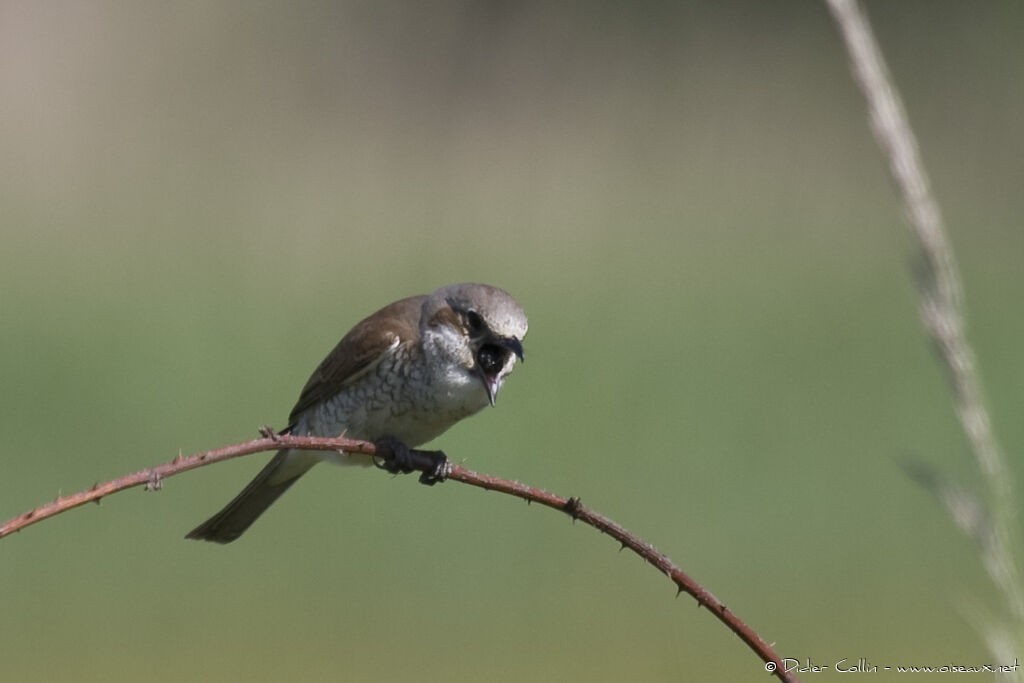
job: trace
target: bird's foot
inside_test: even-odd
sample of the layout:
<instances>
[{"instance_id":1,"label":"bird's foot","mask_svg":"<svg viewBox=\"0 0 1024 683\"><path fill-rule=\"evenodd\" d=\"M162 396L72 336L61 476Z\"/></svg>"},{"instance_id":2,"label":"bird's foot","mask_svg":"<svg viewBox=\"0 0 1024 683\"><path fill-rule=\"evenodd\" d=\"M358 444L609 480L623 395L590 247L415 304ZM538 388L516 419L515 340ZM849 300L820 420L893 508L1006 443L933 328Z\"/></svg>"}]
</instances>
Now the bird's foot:
<instances>
[{"instance_id":1,"label":"bird's foot","mask_svg":"<svg viewBox=\"0 0 1024 683\"><path fill-rule=\"evenodd\" d=\"M451 465L443 451L429 451L411 450L401 441L392 437L386 437L374 442L377 456L373 459L375 466L393 474L405 474L417 471L422 472L419 481L424 484L431 486L446 479L451 471Z\"/></svg>"},{"instance_id":2,"label":"bird's foot","mask_svg":"<svg viewBox=\"0 0 1024 683\"><path fill-rule=\"evenodd\" d=\"M430 463L429 468L423 470L419 478L419 482L428 486L432 486L437 483L445 481L451 473L452 469L452 465L443 451L419 451L419 453L429 459Z\"/></svg>"},{"instance_id":3,"label":"bird's foot","mask_svg":"<svg viewBox=\"0 0 1024 683\"><path fill-rule=\"evenodd\" d=\"M374 461L375 466L393 474L406 474L414 471L412 451L401 441L393 437L384 437L374 443L376 454Z\"/></svg>"}]
</instances>

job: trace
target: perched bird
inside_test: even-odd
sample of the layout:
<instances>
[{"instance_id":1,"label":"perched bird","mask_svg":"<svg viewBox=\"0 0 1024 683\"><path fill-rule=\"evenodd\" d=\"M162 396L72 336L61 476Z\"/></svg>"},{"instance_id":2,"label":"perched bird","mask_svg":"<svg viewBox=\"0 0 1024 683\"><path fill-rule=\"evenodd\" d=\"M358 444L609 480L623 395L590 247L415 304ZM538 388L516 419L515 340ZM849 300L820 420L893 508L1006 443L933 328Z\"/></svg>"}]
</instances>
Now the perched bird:
<instances>
[{"instance_id":1,"label":"perched bird","mask_svg":"<svg viewBox=\"0 0 1024 683\"><path fill-rule=\"evenodd\" d=\"M526 314L514 298L503 290L488 285L464 283L445 286L428 295L413 296L388 305L355 325L313 372L290 415L286 433L309 436L344 436L367 441L384 441L412 448L430 441L461 420L494 403L497 394L518 360L524 359L522 341L528 329ZM186 537L226 544L236 539L292 484L319 461L370 465L370 457L329 452L282 449L230 503Z\"/></svg>"}]
</instances>

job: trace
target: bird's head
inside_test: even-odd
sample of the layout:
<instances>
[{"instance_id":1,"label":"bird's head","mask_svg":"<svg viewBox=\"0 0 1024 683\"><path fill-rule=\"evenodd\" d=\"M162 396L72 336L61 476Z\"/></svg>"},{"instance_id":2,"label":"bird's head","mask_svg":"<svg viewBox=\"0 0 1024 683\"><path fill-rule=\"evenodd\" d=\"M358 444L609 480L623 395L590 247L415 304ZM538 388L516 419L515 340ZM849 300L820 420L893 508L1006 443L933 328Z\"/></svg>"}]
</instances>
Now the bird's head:
<instances>
[{"instance_id":1,"label":"bird's head","mask_svg":"<svg viewBox=\"0 0 1024 683\"><path fill-rule=\"evenodd\" d=\"M513 297L501 289L483 284L464 283L445 286L432 293L424 304L422 321L443 340L444 352L463 368L479 377L486 391L489 402L493 405L498 391L514 367L516 359L524 360L522 341L527 332L528 324L525 312Z\"/></svg>"}]
</instances>

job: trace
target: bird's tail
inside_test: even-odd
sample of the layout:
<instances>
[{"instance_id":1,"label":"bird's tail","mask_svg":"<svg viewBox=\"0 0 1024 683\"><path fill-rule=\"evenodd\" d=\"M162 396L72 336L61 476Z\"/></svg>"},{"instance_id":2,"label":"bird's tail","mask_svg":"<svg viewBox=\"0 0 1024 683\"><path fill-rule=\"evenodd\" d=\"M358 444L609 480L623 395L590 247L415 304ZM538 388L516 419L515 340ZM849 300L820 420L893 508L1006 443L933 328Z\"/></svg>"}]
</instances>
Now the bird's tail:
<instances>
[{"instance_id":1,"label":"bird's tail","mask_svg":"<svg viewBox=\"0 0 1024 683\"><path fill-rule=\"evenodd\" d=\"M226 544L235 540L281 495L319 460L304 453L285 449L279 451L245 488L219 512L187 534L186 538Z\"/></svg>"}]
</instances>

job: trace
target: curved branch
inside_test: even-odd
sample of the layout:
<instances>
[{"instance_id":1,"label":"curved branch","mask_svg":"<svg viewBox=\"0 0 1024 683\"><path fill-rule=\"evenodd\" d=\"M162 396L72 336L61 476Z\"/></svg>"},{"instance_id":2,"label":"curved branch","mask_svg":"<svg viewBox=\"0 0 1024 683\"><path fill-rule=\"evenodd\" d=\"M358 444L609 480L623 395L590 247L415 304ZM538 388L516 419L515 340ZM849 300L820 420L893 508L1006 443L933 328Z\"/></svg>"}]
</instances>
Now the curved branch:
<instances>
[{"instance_id":1,"label":"curved branch","mask_svg":"<svg viewBox=\"0 0 1024 683\"><path fill-rule=\"evenodd\" d=\"M505 493L561 511L613 538L667 575L677 587L679 593L686 592L713 614L755 652L765 664L765 669L784 681L795 683L798 678L785 670L785 666L772 647L721 602L673 563L669 557L610 519L583 506L578 498L565 498L527 485L472 471L450 462L447 478L484 489ZM161 488L163 479L197 468L241 456L284 448L307 450L326 450L365 454L387 461L393 458L395 454L377 450L373 443L338 437L313 437L278 434L264 427L262 438L188 456L179 456L171 462L121 477L68 496L59 496L53 501L17 516L0 525L0 538L66 511L123 490L140 486L152 491ZM426 452L414 450L410 452L414 469L423 472L434 472L438 462Z\"/></svg>"}]
</instances>

